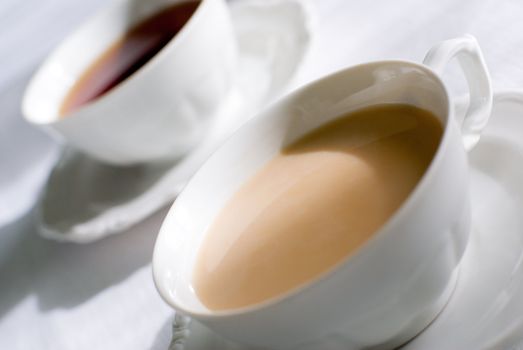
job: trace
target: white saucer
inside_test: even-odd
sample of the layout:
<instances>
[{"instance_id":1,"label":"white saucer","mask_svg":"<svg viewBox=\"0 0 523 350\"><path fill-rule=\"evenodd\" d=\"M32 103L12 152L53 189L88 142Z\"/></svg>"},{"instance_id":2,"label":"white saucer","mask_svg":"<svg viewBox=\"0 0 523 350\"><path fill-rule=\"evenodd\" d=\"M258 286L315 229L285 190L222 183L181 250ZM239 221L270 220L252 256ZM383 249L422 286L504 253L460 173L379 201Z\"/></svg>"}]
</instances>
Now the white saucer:
<instances>
[{"instance_id":1,"label":"white saucer","mask_svg":"<svg viewBox=\"0 0 523 350\"><path fill-rule=\"evenodd\" d=\"M492 117L478 145L470 154L471 174L471 191L474 228L460 268L460 273L456 289L447 306L433 323L415 339L400 349L405 350L478 350L485 349L508 350L523 349L523 91L498 93L495 97L495 103ZM173 325L173 340L169 350L251 350L255 349L227 341L200 324L185 317L177 315ZM347 350L341 339L326 339L321 350ZM464 109L458 106L458 111Z\"/></svg>"},{"instance_id":2,"label":"white saucer","mask_svg":"<svg viewBox=\"0 0 523 350\"><path fill-rule=\"evenodd\" d=\"M237 86L220 108L215 118L216 122L205 141L187 156L176 163L170 163L122 168L104 165L70 149L66 149L51 174L40 201L40 232L45 237L63 241L70 241L80 243L89 242L124 230L137 223L174 199L192 174L214 150L219 143L263 106L282 93L299 66L309 46L311 34L308 12L300 2L293 0L250 0L230 3L231 14L239 45L240 60Z\"/></svg>"}]
</instances>

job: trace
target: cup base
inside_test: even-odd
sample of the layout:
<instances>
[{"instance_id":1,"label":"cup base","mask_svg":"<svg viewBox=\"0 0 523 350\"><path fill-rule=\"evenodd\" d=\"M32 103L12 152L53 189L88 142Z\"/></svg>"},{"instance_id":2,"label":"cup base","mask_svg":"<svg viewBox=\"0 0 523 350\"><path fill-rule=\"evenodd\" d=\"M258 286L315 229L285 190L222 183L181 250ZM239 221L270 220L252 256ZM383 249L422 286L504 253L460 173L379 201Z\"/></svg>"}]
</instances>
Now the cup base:
<instances>
[{"instance_id":1,"label":"cup base","mask_svg":"<svg viewBox=\"0 0 523 350\"><path fill-rule=\"evenodd\" d=\"M412 340L426 329L439 315L444 309L450 300L456 288L459 274L460 267L458 266L452 274L448 284L444 291L440 296L433 304L428 306L425 310L412 320L402 333L392 339L386 344L368 348L368 350L383 350L398 349Z\"/></svg>"},{"instance_id":2,"label":"cup base","mask_svg":"<svg viewBox=\"0 0 523 350\"><path fill-rule=\"evenodd\" d=\"M366 350L384 350L399 349L414 339L428 327L439 315L444 309L449 302L456 288L459 274L459 264L452 274L447 285L442 293L433 303L429 305L410 321L403 329L401 333L384 343L372 346L367 346L363 348ZM363 350L362 346L351 342L341 333L331 333L320 339L299 347L299 350L314 350L324 348L331 348L349 350ZM293 348L292 350L298 350Z\"/></svg>"},{"instance_id":3,"label":"cup base","mask_svg":"<svg viewBox=\"0 0 523 350\"><path fill-rule=\"evenodd\" d=\"M173 324L173 336L170 349L179 349L183 350L187 349L215 348L224 349L267 350L243 345L232 343L209 330L204 326L197 322L193 322L190 318L177 314ZM406 326L403 332L386 343L371 347L366 347L365 350L384 350L399 349L414 339L428 327L439 315L445 308L452 296L456 288L459 275L459 265L453 273L444 291L436 301L425 309ZM339 338L335 335L330 334L327 338L323 338L317 341L298 348L301 350L315 350L323 348L342 348L345 350L361 350L361 348L348 343L347 339L343 338L342 343L338 343ZM188 334L191 334L190 346L186 347L185 344L188 339Z\"/></svg>"}]
</instances>

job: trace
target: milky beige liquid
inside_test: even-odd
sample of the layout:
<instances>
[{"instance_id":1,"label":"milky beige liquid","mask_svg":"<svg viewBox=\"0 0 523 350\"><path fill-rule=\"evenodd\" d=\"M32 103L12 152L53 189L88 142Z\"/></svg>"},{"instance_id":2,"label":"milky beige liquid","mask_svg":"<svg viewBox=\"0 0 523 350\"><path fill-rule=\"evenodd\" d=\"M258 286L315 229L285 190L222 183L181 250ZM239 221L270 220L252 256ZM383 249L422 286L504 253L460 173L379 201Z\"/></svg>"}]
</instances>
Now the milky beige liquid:
<instances>
[{"instance_id":1,"label":"milky beige liquid","mask_svg":"<svg viewBox=\"0 0 523 350\"><path fill-rule=\"evenodd\" d=\"M417 184L433 157L442 135L442 125L430 112L404 105L383 105L358 111L315 130L292 144L265 165L232 196L210 227L199 251L193 277L193 286L200 300L210 309L219 310L243 307L277 296L318 276L350 255L376 232L398 208Z\"/></svg>"}]
</instances>

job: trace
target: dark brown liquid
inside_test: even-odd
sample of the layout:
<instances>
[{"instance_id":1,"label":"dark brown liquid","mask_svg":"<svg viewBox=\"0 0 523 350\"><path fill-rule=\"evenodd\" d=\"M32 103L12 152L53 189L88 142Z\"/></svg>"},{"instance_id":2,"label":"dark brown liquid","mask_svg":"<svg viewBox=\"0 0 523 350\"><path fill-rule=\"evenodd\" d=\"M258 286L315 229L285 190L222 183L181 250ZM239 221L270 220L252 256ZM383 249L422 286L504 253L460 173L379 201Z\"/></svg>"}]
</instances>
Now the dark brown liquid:
<instances>
[{"instance_id":1,"label":"dark brown liquid","mask_svg":"<svg viewBox=\"0 0 523 350\"><path fill-rule=\"evenodd\" d=\"M66 96L60 110L60 115L64 116L103 95L129 77L160 51L182 28L198 7L200 1L185 1L171 6L150 17L129 30L123 37L113 44L97 59L91 65L80 77Z\"/></svg>"},{"instance_id":2,"label":"dark brown liquid","mask_svg":"<svg viewBox=\"0 0 523 350\"><path fill-rule=\"evenodd\" d=\"M199 251L194 272L193 286L200 299L208 308L218 310L238 308L261 302L281 294L319 276L355 252L394 214L415 187L431 162L441 139L442 127L436 117L426 111L408 105L384 105L355 112L317 129L290 145L265 165L231 197L210 227Z\"/></svg>"}]
</instances>

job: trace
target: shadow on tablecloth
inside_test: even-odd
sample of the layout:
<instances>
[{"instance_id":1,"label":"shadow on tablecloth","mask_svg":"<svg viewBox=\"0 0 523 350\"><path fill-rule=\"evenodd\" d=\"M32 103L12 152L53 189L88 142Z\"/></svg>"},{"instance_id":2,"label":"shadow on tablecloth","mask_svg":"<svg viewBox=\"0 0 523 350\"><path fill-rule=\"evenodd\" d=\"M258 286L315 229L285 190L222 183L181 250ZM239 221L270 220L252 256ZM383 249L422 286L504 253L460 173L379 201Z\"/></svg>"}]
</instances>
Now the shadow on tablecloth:
<instances>
[{"instance_id":1,"label":"shadow on tablecloth","mask_svg":"<svg viewBox=\"0 0 523 350\"><path fill-rule=\"evenodd\" d=\"M33 209L24 216L0 229L0 320L12 308L29 295L35 295L40 310L44 311L60 308L72 308L86 301L128 277L134 272L150 263L155 240L161 220L166 213L165 209L124 233L106 238L94 243L83 245L68 243L59 243L44 239L37 235L34 225L35 210Z\"/></svg>"}]
</instances>

